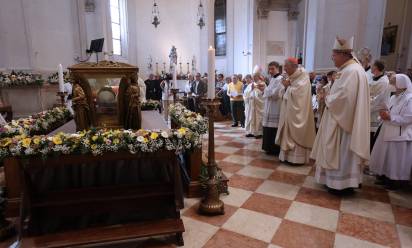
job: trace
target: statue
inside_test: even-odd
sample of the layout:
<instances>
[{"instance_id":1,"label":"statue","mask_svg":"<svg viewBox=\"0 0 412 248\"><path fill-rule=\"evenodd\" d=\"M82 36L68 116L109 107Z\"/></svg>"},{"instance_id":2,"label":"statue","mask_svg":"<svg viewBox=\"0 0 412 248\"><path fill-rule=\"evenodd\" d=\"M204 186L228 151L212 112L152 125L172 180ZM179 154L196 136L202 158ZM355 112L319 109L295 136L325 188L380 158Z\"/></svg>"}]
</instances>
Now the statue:
<instances>
[{"instance_id":1,"label":"statue","mask_svg":"<svg viewBox=\"0 0 412 248\"><path fill-rule=\"evenodd\" d=\"M137 130L141 128L141 116L140 95L140 89L137 83L137 82L132 79L132 83L131 84L128 88L126 93L128 100L128 104L125 121L124 126L125 129L132 129Z\"/></svg>"},{"instance_id":2,"label":"statue","mask_svg":"<svg viewBox=\"0 0 412 248\"><path fill-rule=\"evenodd\" d=\"M90 108L87 102L87 99L83 89L82 88L78 83L74 83L73 88L73 96L72 101L74 112L74 118L76 125L76 131L80 131L84 130L89 129L89 128L91 124L90 112Z\"/></svg>"},{"instance_id":3,"label":"statue","mask_svg":"<svg viewBox=\"0 0 412 248\"><path fill-rule=\"evenodd\" d=\"M169 55L170 62L170 66L175 65L173 64L177 64L177 50L175 46L172 46L172 48Z\"/></svg>"},{"instance_id":4,"label":"statue","mask_svg":"<svg viewBox=\"0 0 412 248\"><path fill-rule=\"evenodd\" d=\"M192 61L192 73L193 75L196 74L196 60L195 56L193 56Z\"/></svg>"}]
</instances>

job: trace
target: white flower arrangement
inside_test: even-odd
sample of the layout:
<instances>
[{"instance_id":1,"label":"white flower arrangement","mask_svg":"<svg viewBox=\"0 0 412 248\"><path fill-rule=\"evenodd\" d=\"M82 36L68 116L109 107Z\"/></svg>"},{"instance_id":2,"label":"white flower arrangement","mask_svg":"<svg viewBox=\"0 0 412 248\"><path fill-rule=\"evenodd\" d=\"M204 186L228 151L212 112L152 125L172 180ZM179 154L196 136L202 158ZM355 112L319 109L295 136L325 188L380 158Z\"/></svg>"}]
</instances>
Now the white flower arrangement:
<instances>
[{"instance_id":1,"label":"white flower arrangement","mask_svg":"<svg viewBox=\"0 0 412 248\"><path fill-rule=\"evenodd\" d=\"M54 155L69 154L92 154L95 156L101 155L108 152L127 151L133 154L140 152L155 152L161 150L175 151L177 153L200 146L201 142L200 135L186 128L183 127L176 130L170 130L166 136L166 131L158 131L140 130L136 131L126 130L92 130L84 131L73 134L59 133L53 136L40 135L28 136L24 134L0 139L0 158L1 160L8 156L19 156L23 157L34 156L38 156L45 157Z\"/></svg>"},{"instance_id":2,"label":"white flower arrangement","mask_svg":"<svg viewBox=\"0 0 412 248\"><path fill-rule=\"evenodd\" d=\"M170 115L171 119L177 124L182 127L186 127L194 132L201 134L206 134L208 129L208 120L198 113L193 112L185 108L182 104L178 103L177 104L173 104L169 107Z\"/></svg>"},{"instance_id":3,"label":"white flower arrangement","mask_svg":"<svg viewBox=\"0 0 412 248\"><path fill-rule=\"evenodd\" d=\"M59 126L65 123L71 119L71 113L67 108L63 107L57 107L50 110L44 111L26 118L21 118L17 120L13 120L5 125L0 127L0 138L7 137L11 137L23 134L27 135L44 134L51 132L54 127Z\"/></svg>"},{"instance_id":4,"label":"white flower arrangement","mask_svg":"<svg viewBox=\"0 0 412 248\"><path fill-rule=\"evenodd\" d=\"M16 72L12 71L11 73L1 72L0 73L0 88L4 88L16 86L25 86L36 85L40 86L42 85L44 81L41 76L40 74L35 74L23 72Z\"/></svg>"}]
</instances>

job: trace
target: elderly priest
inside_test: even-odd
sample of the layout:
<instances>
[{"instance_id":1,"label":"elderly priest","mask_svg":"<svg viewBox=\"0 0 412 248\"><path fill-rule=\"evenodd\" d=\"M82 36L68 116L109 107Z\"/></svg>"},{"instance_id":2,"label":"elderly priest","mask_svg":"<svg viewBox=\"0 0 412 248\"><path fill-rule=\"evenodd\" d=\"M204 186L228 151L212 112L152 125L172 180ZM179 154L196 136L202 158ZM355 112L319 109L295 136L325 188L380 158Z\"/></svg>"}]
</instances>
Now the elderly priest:
<instances>
[{"instance_id":1,"label":"elderly priest","mask_svg":"<svg viewBox=\"0 0 412 248\"><path fill-rule=\"evenodd\" d=\"M316 160L316 172L315 177L317 182L326 185L331 193L350 193L361 184L362 177L361 166L364 162L369 161L370 157L369 143L370 117L369 89L367 77L363 68L352 54L353 44L353 37L348 40L336 38L333 50L332 59L339 70L334 83L329 94L325 100L326 108L323 115L315 142L312 150L311 157Z\"/></svg>"},{"instance_id":2,"label":"elderly priest","mask_svg":"<svg viewBox=\"0 0 412 248\"><path fill-rule=\"evenodd\" d=\"M304 164L309 162L309 156L315 137L315 125L311 102L311 85L308 74L304 69L298 65L298 60L294 58L290 58L285 61L284 67L288 77L283 79L282 83L284 87L283 92L278 130L276 138L276 144L280 145L281 150L279 156L280 161L287 162L293 164Z\"/></svg>"}]
</instances>

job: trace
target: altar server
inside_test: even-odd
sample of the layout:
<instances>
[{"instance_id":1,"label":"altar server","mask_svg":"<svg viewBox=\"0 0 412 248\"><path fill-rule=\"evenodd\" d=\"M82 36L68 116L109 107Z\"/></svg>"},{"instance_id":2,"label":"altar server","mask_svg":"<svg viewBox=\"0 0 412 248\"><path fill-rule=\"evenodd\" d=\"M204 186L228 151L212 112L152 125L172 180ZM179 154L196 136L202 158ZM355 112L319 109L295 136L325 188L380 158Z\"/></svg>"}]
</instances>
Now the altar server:
<instances>
[{"instance_id":1,"label":"altar server","mask_svg":"<svg viewBox=\"0 0 412 248\"><path fill-rule=\"evenodd\" d=\"M258 139L262 137L262 120L264 103L263 96L263 92L265 83L260 80L260 74L256 72L252 80L252 76L248 74L246 77L247 86L245 90L243 95L245 106L245 123L246 137L254 137Z\"/></svg>"},{"instance_id":2,"label":"altar server","mask_svg":"<svg viewBox=\"0 0 412 248\"><path fill-rule=\"evenodd\" d=\"M371 107L370 105L371 117L371 148L372 150L375 141L374 137L377 130L381 123L381 119L379 115L380 110L386 109L389 102L390 95L389 84L389 78L385 75L384 70L385 66L384 66L383 62L376 60L372 67L373 78L371 83L370 81L370 99Z\"/></svg>"},{"instance_id":3,"label":"altar server","mask_svg":"<svg viewBox=\"0 0 412 248\"><path fill-rule=\"evenodd\" d=\"M389 181L386 181L386 186L392 189L396 188L396 184L391 180L408 180L411 178L412 162L412 86L411 81L406 74L397 74L390 83L394 83L396 88L396 94L392 96L387 110L383 110L379 113L383 123L375 145L372 152L370 165L372 172L379 176L385 176L390 179Z\"/></svg>"},{"instance_id":4,"label":"altar server","mask_svg":"<svg viewBox=\"0 0 412 248\"><path fill-rule=\"evenodd\" d=\"M369 86L364 69L357 61L352 54L353 46L353 37L347 40L336 38L333 50L332 59L339 70L337 74L336 79L329 93L325 99L326 108L325 108L316 139L312 150L311 157L316 160L316 170L315 177L317 182L321 184L325 184L329 189L331 193L350 193L362 183L361 164L370 160L370 155L369 144L370 118Z\"/></svg>"},{"instance_id":5,"label":"altar server","mask_svg":"<svg viewBox=\"0 0 412 248\"><path fill-rule=\"evenodd\" d=\"M312 97L311 90L311 85L308 74L303 67L299 67L297 58L290 58L285 61L284 67L288 77L283 79L282 83L285 88L283 91L278 130L276 138L276 144L280 145L281 150L279 156L280 161L288 162L294 164L304 164L309 162L309 156L315 137L315 127L314 118L311 101Z\"/></svg>"},{"instance_id":6,"label":"altar server","mask_svg":"<svg viewBox=\"0 0 412 248\"><path fill-rule=\"evenodd\" d=\"M284 87L283 87L281 74L279 70L280 66L278 62L273 61L269 63L268 67L268 71L270 75L270 81L268 86L264 90L263 96L264 102L263 121L262 119L263 131L263 135L262 148L267 154L278 155L280 151L280 147L275 144L280 112L280 108L282 101L281 96L281 92Z\"/></svg>"}]
</instances>

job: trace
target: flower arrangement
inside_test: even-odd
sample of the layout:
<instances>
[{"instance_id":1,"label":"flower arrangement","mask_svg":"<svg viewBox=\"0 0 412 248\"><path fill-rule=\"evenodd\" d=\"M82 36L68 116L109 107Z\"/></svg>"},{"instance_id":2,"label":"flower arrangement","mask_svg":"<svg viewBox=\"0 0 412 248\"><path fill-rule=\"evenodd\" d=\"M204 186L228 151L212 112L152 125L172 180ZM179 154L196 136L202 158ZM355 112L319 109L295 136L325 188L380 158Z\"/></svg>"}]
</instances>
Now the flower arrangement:
<instances>
[{"instance_id":1,"label":"flower arrangement","mask_svg":"<svg viewBox=\"0 0 412 248\"><path fill-rule=\"evenodd\" d=\"M8 137L12 137L18 135L25 135L46 134L56 127L57 127L65 123L71 119L71 113L67 108L63 107L57 107L50 110L44 111L26 118L21 118L13 121L5 125L0 127L0 138Z\"/></svg>"},{"instance_id":2,"label":"flower arrangement","mask_svg":"<svg viewBox=\"0 0 412 248\"><path fill-rule=\"evenodd\" d=\"M23 86L36 85L40 86L42 85L44 81L41 76L42 75L23 72L16 72L12 71L11 73L0 72L0 88L3 88L17 86Z\"/></svg>"},{"instance_id":3,"label":"flower arrangement","mask_svg":"<svg viewBox=\"0 0 412 248\"><path fill-rule=\"evenodd\" d=\"M47 81L51 84L57 84L58 82L58 72L56 72L52 74L48 76L48 77ZM66 71L64 72L63 73L63 77L65 82L70 81L70 74Z\"/></svg>"},{"instance_id":4,"label":"flower arrangement","mask_svg":"<svg viewBox=\"0 0 412 248\"><path fill-rule=\"evenodd\" d=\"M140 152L155 152L163 149L171 151L172 150L179 152L196 147L200 146L201 142L200 135L186 128L182 127L181 129L165 131L157 130L151 131L142 129L137 131L125 130L93 129L91 130L78 132L73 134L61 133L51 136L42 135L38 136L29 136L25 134L17 135L13 137L7 137L0 139L0 158L1 160L8 156L18 156L22 157L35 156L40 156L44 158L55 155L56 156L64 154L93 154L94 156L101 155L107 152L127 151L133 154Z\"/></svg>"},{"instance_id":5,"label":"flower arrangement","mask_svg":"<svg viewBox=\"0 0 412 248\"><path fill-rule=\"evenodd\" d=\"M206 134L208 129L208 124L207 120L203 116L198 113L193 112L185 108L182 104L178 103L177 104L173 104L169 107L170 115L171 119L177 124L182 127L185 127L191 130L200 134Z\"/></svg>"},{"instance_id":6,"label":"flower arrangement","mask_svg":"<svg viewBox=\"0 0 412 248\"><path fill-rule=\"evenodd\" d=\"M144 110L155 110L160 109L161 105L159 101L149 99L149 100L145 101L147 102L142 102L141 105L141 109Z\"/></svg>"}]
</instances>

